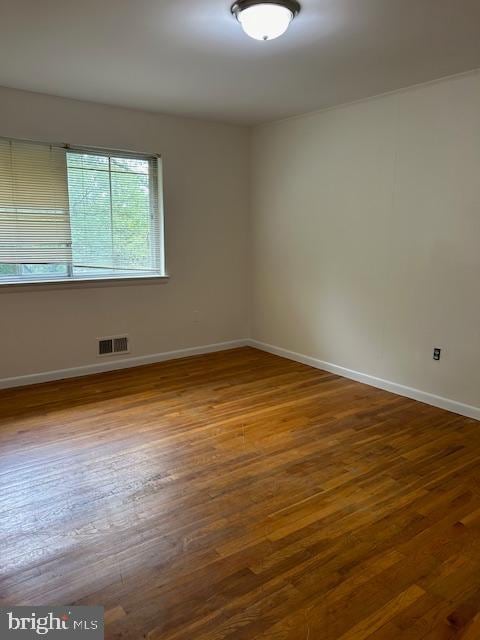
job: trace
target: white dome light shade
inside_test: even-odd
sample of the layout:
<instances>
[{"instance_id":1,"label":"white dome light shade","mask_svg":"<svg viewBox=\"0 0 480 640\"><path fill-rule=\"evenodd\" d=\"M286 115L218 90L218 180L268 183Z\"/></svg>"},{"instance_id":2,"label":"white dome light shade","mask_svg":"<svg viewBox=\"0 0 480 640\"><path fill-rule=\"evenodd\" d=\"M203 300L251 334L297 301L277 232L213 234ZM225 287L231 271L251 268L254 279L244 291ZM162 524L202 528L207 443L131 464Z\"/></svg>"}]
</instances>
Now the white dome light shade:
<instances>
[{"instance_id":1,"label":"white dome light shade","mask_svg":"<svg viewBox=\"0 0 480 640\"><path fill-rule=\"evenodd\" d=\"M252 38L263 41L275 39L285 33L288 28L290 23L298 12L300 7L297 2L293 2L290 0L279 0L279 2L266 2L247 0L241 0L233 5L232 12L237 18L246 34Z\"/></svg>"},{"instance_id":2,"label":"white dome light shade","mask_svg":"<svg viewBox=\"0 0 480 640\"><path fill-rule=\"evenodd\" d=\"M285 33L293 17L292 12L287 8L279 5L271 4L258 4L245 9L239 13L238 19L245 33L256 40L271 40L276 38Z\"/></svg>"}]
</instances>

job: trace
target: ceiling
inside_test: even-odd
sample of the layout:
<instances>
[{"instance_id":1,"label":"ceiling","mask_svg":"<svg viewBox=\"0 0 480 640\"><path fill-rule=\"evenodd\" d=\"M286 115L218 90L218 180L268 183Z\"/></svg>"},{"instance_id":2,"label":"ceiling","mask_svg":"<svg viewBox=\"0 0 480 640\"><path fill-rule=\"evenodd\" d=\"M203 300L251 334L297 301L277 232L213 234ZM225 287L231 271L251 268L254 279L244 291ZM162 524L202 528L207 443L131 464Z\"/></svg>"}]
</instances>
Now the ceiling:
<instances>
[{"instance_id":1,"label":"ceiling","mask_svg":"<svg viewBox=\"0 0 480 640\"><path fill-rule=\"evenodd\" d=\"M258 42L247 37L230 14L228 0L0 0L0 85L110 104L240 123L257 123L323 108L480 67L480 0L302 0L302 10L285 36L271 42Z\"/></svg>"}]
</instances>

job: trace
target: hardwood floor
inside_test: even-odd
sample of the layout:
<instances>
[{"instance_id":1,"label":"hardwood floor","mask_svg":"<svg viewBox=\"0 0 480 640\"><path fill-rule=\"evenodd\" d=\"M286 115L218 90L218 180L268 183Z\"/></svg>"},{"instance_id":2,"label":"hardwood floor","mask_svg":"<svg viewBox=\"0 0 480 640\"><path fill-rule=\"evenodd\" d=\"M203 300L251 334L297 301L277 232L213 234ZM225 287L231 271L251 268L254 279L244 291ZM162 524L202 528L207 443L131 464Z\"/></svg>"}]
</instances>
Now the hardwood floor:
<instances>
[{"instance_id":1,"label":"hardwood floor","mask_svg":"<svg viewBox=\"0 0 480 640\"><path fill-rule=\"evenodd\" d=\"M480 423L249 348L243 349L0 393L1 604L102 604L106 611L106 637L157 640L427 640L480 639Z\"/></svg>"}]
</instances>

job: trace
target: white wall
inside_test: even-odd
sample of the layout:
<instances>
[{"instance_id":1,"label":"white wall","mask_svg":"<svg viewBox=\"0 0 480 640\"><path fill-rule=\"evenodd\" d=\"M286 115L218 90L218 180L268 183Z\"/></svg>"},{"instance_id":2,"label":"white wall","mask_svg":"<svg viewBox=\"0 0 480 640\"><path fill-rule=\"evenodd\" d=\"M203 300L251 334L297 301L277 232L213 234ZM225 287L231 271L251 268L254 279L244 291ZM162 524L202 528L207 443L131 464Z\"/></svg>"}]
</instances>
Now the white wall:
<instances>
[{"instance_id":1,"label":"white wall","mask_svg":"<svg viewBox=\"0 0 480 640\"><path fill-rule=\"evenodd\" d=\"M244 338L248 331L247 252L249 131L243 128L99 105L7 89L0 89L0 136L162 153L164 161L167 231L167 264L172 280L167 284L144 284L85 287L80 289L0 290L0 379L34 373L98 363L95 337L128 332L132 342L132 357Z\"/></svg>"},{"instance_id":2,"label":"white wall","mask_svg":"<svg viewBox=\"0 0 480 640\"><path fill-rule=\"evenodd\" d=\"M480 408L480 75L475 73L342 107L256 128L253 141L253 335L254 339ZM433 346L443 348L441 362L432 361Z\"/></svg>"}]
</instances>

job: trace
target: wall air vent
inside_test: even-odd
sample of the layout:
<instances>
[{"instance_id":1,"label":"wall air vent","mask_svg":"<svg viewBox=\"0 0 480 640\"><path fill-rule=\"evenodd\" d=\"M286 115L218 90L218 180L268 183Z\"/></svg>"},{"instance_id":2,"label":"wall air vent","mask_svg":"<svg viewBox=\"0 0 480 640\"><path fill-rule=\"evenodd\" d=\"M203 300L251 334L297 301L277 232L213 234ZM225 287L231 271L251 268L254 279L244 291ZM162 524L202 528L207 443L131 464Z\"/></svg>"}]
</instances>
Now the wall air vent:
<instances>
[{"instance_id":1,"label":"wall air vent","mask_svg":"<svg viewBox=\"0 0 480 640\"><path fill-rule=\"evenodd\" d=\"M123 337L118 337L113 339L113 349L114 353L127 353L129 349L128 348L128 337L126 336L121 336Z\"/></svg>"},{"instance_id":2,"label":"wall air vent","mask_svg":"<svg viewBox=\"0 0 480 640\"><path fill-rule=\"evenodd\" d=\"M98 346L97 355L100 356L104 356L128 353L129 351L129 345L128 336L114 336L112 337L101 338L97 339Z\"/></svg>"}]
</instances>

